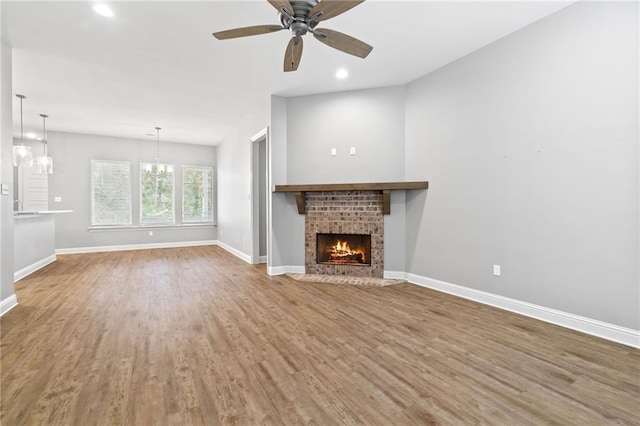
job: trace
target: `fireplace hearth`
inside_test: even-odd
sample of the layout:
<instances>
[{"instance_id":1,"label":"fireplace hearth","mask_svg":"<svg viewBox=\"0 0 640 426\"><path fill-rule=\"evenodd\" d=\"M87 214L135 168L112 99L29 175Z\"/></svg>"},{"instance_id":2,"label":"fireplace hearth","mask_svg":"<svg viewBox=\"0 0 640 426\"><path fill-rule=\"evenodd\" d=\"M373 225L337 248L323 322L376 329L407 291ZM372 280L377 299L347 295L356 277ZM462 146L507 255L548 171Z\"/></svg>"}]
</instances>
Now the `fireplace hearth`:
<instances>
[{"instance_id":1,"label":"fireplace hearth","mask_svg":"<svg viewBox=\"0 0 640 426\"><path fill-rule=\"evenodd\" d=\"M371 234L346 234L318 233L316 242L317 264L352 265L371 266Z\"/></svg>"}]
</instances>

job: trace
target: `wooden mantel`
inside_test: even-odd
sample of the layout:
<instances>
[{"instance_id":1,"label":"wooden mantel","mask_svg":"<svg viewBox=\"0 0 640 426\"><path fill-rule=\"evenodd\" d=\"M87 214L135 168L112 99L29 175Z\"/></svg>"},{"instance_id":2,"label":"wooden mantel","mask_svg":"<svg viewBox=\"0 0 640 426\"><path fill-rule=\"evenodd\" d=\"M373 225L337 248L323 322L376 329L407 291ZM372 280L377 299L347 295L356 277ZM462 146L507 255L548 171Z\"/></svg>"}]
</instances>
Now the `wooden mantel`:
<instances>
[{"instance_id":1,"label":"wooden mantel","mask_svg":"<svg viewBox=\"0 0 640 426\"><path fill-rule=\"evenodd\" d=\"M330 184L313 184L291 185L275 185L272 192L291 192L295 194L298 211L299 214L305 214L305 192L361 191L381 191L383 196L383 214L387 215L390 214L390 190L405 190L428 189L429 185L428 181L416 181L414 182L395 182L373 183L352 183Z\"/></svg>"}]
</instances>

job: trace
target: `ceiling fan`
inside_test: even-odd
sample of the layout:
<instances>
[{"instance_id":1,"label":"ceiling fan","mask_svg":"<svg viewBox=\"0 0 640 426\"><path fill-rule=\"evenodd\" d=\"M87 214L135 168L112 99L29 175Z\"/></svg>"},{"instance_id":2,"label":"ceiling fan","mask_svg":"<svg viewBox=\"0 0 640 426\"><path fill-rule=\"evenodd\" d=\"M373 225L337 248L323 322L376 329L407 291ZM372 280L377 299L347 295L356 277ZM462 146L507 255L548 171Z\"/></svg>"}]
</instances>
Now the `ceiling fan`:
<instances>
[{"instance_id":1,"label":"ceiling fan","mask_svg":"<svg viewBox=\"0 0 640 426\"><path fill-rule=\"evenodd\" d=\"M213 33L215 38L222 40L271 33L290 28L292 35L285 52L284 65L284 72L296 71L300 62L303 49L303 36L308 32L312 33L316 39L329 46L344 52L364 59L371 51L373 47L355 38L337 31L324 28L316 28L319 23L339 15L362 3L365 0L351 0L347 1L331 0L266 0L279 11L281 25L262 25L239 28Z\"/></svg>"}]
</instances>

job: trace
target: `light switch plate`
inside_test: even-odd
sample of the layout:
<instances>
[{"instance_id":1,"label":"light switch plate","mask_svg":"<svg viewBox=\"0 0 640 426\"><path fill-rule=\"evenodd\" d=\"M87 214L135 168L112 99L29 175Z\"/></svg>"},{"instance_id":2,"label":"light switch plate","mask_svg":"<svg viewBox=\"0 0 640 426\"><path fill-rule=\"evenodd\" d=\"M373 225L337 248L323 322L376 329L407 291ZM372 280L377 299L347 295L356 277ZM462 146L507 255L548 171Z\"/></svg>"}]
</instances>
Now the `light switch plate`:
<instances>
[{"instance_id":1,"label":"light switch plate","mask_svg":"<svg viewBox=\"0 0 640 426\"><path fill-rule=\"evenodd\" d=\"M9 185L7 184L1 184L1 194L4 195L8 195L9 193Z\"/></svg>"},{"instance_id":2,"label":"light switch plate","mask_svg":"<svg viewBox=\"0 0 640 426\"><path fill-rule=\"evenodd\" d=\"M335 148L331 148L331 154L332 156L336 156L337 154L337 149Z\"/></svg>"}]
</instances>

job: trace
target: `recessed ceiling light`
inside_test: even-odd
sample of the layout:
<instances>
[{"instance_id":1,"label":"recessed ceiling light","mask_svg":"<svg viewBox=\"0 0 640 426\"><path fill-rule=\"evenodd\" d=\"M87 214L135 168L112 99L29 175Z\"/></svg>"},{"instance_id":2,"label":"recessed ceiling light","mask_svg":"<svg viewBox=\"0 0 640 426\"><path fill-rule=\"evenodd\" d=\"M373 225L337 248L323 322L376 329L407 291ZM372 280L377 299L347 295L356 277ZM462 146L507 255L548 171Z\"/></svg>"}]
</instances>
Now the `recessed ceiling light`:
<instances>
[{"instance_id":1,"label":"recessed ceiling light","mask_svg":"<svg viewBox=\"0 0 640 426\"><path fill-rule=\"evenodd\" d=\"M337 79L343 79L347 78L349 74L347 70L345 69L339 69L336 73L336 75L335 75Z\"/></svg>"},{"instance_id":2,"label":"recessed ceiling light","mask_svg":"<svg viewBox=\"0 0 640 426\"><path fill-rule=\"evenodd\" d=\"M114 13L112 9L107 5L103 3L97 3L92 6L93 10L100 15L106 17L113 17Z\"/></svg>"}]
</instances>

